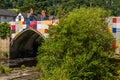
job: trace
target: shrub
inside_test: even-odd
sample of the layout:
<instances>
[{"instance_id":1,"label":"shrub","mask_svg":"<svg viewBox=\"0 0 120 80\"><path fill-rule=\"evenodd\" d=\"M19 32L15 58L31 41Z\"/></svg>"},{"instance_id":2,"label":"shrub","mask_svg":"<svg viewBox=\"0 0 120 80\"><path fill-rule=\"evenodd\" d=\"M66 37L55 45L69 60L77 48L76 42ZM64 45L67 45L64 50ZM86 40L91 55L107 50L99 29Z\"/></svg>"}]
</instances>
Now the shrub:
<instances>
[{"instance_id":1,"label":"shrub","mask_svg":"<svg viewBox=\"0 0 120 80\"><path fill-rule=\"evenodd\" d=\"M5 72L3 67L1 65L0 68L0 74Z\"/></svg>"},{"instance_id":2,"label":"shrub","mask_svg":"<svg viewBox=\"0 0 120 80\"><path fill-rule=\"evenodd\" d=\"M102 9L98 8L79 8L81 9L77 9L72 12L70 12L68 16L65 18L60 20L60 25L59 23L57 27L53 27L50 31L50 37L39 47L38 54L38 69L39 67L41 71L41 75L40 80L112 80L113 75L112 72L112 65L108 62L108 58L111 53L113 53L113 51L111 45L113 38L112 34L109 32L105 31L105 24L103 20L103 18L107 17L108 16L108 12Z\"/></svg>"},{"instance_id":3,"label":"shrub","mask_svg":"<svg viewBox=\"0 0 120 80\"><path fill-rule=\"evenodd\" d=\"M5 22L6 23L0 23L0 37L4 39L10 36L10 24L9 24Z\"/></svg>"},{"instance_id":4,"label":"shrub","mask_svg":"<svg viewBox=\"0 0 120 80\"><path fill-rule=\"evenodd\" d=\"M8 67L4 67L5 74L6 73L10 73L11 69Z\"/></svg>"},{"instance_id":5,"label":"shrub","mask_svg":"<svg viewBox=\"0 0 120 80\"><path fill-rule=\"evenodd\" d=\"M24 69L26 66L25 65L21 65L21 69Z\"/></svg>"},{"instance_id":6,"label":"shrub","mask_svg":"<svg viewBox=\"0 0 120 80\"><path fill-rule=\"evenodd\" d=\"M12 70L10 68L0 65L0 74L4 73L8 73Z\"/></svg>"}]
</instances>

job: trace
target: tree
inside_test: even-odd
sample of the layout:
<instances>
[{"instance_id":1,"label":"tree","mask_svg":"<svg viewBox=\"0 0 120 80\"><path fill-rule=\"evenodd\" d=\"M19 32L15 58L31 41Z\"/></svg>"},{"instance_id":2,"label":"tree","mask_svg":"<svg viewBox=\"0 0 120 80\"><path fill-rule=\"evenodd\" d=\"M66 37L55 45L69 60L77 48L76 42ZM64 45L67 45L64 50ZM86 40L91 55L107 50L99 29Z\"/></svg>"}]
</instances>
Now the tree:
<instances>
[{"instance_id":1,"label":"tree","mask_svg":"<svg viewBox=\"0 0 120 80\"><path fill-rule=\"evenodd\" d=\"M0 5L1 3L0 8L5 8L5 5L3 4L5 4L3 0L0 0Z\"/></svg>"},{"instance_id":2,"label":"tree","mask_svg":"<svg viewBox=\"0 0 120 80\"><path fill-rule=\"evenodd\" d=\"M5 38L6 38L10 36L10 24L6 23L0 23L0 37L4 39Z\"/></svg>"},{"instance_id":3,"label":"tree","mask_svg":"<svg viewBox=\"0 0 120 80\"><path fill-rule=\"evenodd\" d=\"M49 33L50 35L51 36L47 39L45 41L39 48L38 51L38 58L37 56L38 62L38 67L41 71L41 75L40 80L113 80L112 77L113 76L112 69L112 65L109 64L108 58L113 51L112 50L111 44L113 40L113 37L110 32L105 31L105 24L103 20L107 15L108 17L108 12L102 9L98 8L79 8L81 9L77 9L69 13L69 15L64 17L65 18L60 19L60 23L56 26L51 29Z\"/></svg>"},{"instance_id":4,"label":"tree","mask_svg":"<svg viewBox=\"0 0 120 80\"><path fill-rule=\"evenodd\" d=\"M120 10L119 8L120 4L120 0L0 0L0 4L1 2L0 8L8 9L11 8L16 8L20 9L20 11L24 12L28 12L29 9L34 8L36 13L41 12L39 11L43 9L47 10L48 14L53 15L53 14L58 16L59 17L60 17L69 12L76 8L79 8L80 6L93 7L99 7L103 8L107 10L111 10L112 14L112 15L117 16L119 16L120 14L119 15Z\"/></svg>"},{"instance_id":5,"label":"tree","mask_svg":"<svg viewBox=\"0 0 120 80\"><path fill-rule=\"evenodd\" d=\"M112 15L116 16L120 16L120 0L111 0L111 5L108 6L108 9L110 9L112 13ZM110 3L109 2L109 4L110 4Z\"/></svg>"}]
</instances>

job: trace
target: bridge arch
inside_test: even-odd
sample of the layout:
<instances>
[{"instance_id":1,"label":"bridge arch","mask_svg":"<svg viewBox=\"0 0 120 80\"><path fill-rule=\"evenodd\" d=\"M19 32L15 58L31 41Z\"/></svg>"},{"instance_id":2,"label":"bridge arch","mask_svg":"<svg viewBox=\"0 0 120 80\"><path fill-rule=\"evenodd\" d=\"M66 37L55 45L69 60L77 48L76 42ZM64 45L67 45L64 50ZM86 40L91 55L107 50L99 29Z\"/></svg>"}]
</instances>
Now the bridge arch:
<instances>
[{"instance_id":1,"label":"bridge arch","mask_svg":"<svg viewBox=\"0 0 120 80\"><path fill-rule=\"evenodd\" d=\"M39 36L41 40L42 39L41 41L45 40L45 38L41 33L36 30L32 28L28 28L22 31L18 34L16 35L14 39L10 42L10 59L20 58L35 57L36 56L36 52L38 45L36 44L36 40Z\"/></svg>"}]
</instances>

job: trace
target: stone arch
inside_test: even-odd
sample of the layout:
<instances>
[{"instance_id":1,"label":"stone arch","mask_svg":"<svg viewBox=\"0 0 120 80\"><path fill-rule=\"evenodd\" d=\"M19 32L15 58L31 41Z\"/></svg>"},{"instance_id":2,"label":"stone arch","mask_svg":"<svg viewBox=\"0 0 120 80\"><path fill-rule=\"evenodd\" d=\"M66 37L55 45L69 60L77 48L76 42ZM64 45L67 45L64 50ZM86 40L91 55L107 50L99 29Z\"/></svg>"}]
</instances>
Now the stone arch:
<instances>
[{"instance_id":1,"label":"stone arch","mask_svg":"<svg viewBox=\"0 0 120 80\"><path fill-rule=\"evenodd\" d=\"M45 40L45 38L41 33L36 30L32 28L28 28L22 31L18 34L17 34L13 40L10 44L10 59L20 58L35 57L36 54L34 54L34 46L35 40L39 37L41 37L41 39Z\"/></svg>"}]
</instances>

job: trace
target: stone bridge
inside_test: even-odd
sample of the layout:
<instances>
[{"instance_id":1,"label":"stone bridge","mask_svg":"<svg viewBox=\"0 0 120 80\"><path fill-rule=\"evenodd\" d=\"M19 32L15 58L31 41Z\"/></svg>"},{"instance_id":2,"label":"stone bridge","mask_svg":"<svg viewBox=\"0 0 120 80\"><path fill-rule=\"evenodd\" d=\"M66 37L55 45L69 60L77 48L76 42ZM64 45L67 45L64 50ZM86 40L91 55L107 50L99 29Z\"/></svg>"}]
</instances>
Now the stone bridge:
<instances>
[{"instance_id":1,"label":"stone bridge","mask_svg":"<svg viewBox=\"0 0 120 80\"><path fill-rule=\"evenodd\" d=\"M59 21L57 20L47 20L45 21L32 21L26 22L28 21L21 21L13 22L9 23L11 24L11 30L10 45L9 57L10 61L13 60L18 59L31 58L35 58L37 55L38 46L40 46L42 42L43 41L47 38L49 37L48 30ZM38 40L39 38L39 42Z\"/></svg>"},{"instance_id":2,"label":"stone bridge","mask_svg":"<svg viewBox=\"0 0 120 80\"><path fill-rule=\"evenodd\" d=\"M24 21L10 22L11 26L11 31L10 48L10 52L9 56L10 60L20 58L24 59L22 58L26 58L35 57L37 56L37 52L38 46L40 46L42 42L43 41L50 36L49 35L48 33L47 33L50 28L51 27L56 24L56 23L60 21L58 20L48 20L44 21ZM107 18L105 22L106 22L108 23L108 27L105 29L108 30L113 34L115 40L114 44L115 42L115 46L116 48L115 53L120 53L120 18L114 17L116 18L112 17L114 18L110 17L112 18ZM39 39L40 42L39 43L35 40Z\"/></svg>"}]
</instances>

